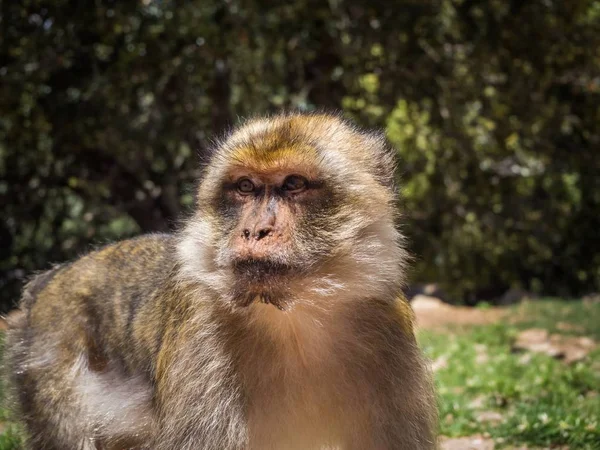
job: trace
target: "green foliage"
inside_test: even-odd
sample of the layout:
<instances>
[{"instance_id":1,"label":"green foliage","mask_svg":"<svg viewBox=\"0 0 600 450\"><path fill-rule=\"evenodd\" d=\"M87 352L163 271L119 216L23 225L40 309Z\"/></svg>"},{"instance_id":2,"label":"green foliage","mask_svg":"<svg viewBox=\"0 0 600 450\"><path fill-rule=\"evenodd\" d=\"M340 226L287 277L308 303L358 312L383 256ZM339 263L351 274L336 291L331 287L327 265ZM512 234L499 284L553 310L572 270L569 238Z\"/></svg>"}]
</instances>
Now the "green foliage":
<instances>
[{"instance_id":1,"label":"green foliage","mask_svg":"<svg viewBox=\"0 0 600 450\"><path fill-rule=\"evenodd\" d=\"M597 325L600 318L600 304L553 302L536 302L523 308L515 308L509 318L532 318L514 325L503 323L480 327L460 332L422 332L420 338L421 344L432 359L447 362L435 373L440 401L441 433L450 436L458 436L486 433L500 443L526 444L543 447L565 445L579 449L595 449L600 441L600 424L598 420L600 375L597 370L600 359L600 350L596 350L585 360L570 366L542 354L512 353L511 346L518 330L532 326L541 327L551 324L550 317L578 325L578 335L598 334ZM490 411L501 413L501 418L498 423L481 421L480 413ZM585 322L569 322L580 317L589 317ZM534 310L541 312L542 317L529 316Z\"/></svg>"},{"instance_id":2,"label":"green foliage","mask_svg":"<svg viewBox=\"0 0 600 450\"><path fill-rule=\"evenodd\" d=\"M279 3L204 0L119 2L104 0L83 8L65 0L2 2L0 25L0 192L4 218L0 223L0 296L5 308L14 302L26 274L78 254L96 244L142 232L169 230L193 202L193 185L199 174L197 153L207 155L211 137L234 125L238 117L290 108L306 110L336 107L367 126L384 126L403 159L400 168L405 190L404 210L413 252L418 256L414 281L440 281L458 298L481 298L484 292L500 292L510 286L567 295L600 289L600 186L599 129L600 16L596 1L544 2L435 0L431 2L363 0L325 2L313 0Z\"/></svg>"},{"instance_id":3,"label":"green foliage","mask_svg":"<svg viewBox=\"0 0 600 450\"><path fill-rule=\"evenodd\" d=\"M0 450L17 450L23 448L22 444L22 440L19 435L17 431L15 431L13 427L10 427L0 435Z\"/></svg>"},{"instance_id":4,"label":"green foliage","mask_svg":"<svg viewBox=\"0 0 600 450\"><path fill-rule=\"evenodd\" d=\"M439 1L435 11L421 10L413 28L398 28L399 45L385 46L372 67L359 80L360 93L345 98L344 106L368 122L379 123L385 120L387 133L401 156L401 176L404 186L407 226L418 261L415 277L424 281L441 280L446 290L458 298L470 300L496 296L511 286L542 292L569 294L597 290L600 285L600 240L593 236L600 225L600 169L598 120L600 94L598 46L600 42L597 2L475 2ZM412 45L423 50L403 57L404 67L391 63Z\"/></svg>"}]
</instances>

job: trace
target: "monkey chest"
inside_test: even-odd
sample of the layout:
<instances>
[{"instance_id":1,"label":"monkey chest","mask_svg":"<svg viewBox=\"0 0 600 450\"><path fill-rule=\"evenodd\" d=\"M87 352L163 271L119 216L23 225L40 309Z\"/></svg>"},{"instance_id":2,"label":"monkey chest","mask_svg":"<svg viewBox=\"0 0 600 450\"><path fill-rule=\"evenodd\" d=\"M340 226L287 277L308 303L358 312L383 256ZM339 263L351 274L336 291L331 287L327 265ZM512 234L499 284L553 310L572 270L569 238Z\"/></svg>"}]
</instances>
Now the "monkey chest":
<instances>
[{"instance_id":1,"label":"monkey chest","mask_svg":"<svg viewBox=\"0 0 600 450\"><path fill-rule=\"evenodd\" d=\"M261 393L256 401L251 403L248 420L250 450L326 450L355 448L353 443L358 437L359 430L367 430L369 413L365 408L366 400L360 390L351 389L349 383L338 375L321 373L320 376L306 376L297 378L290 374L287 382L273 383L268 390Z\"/></svg>"}]
</instances>

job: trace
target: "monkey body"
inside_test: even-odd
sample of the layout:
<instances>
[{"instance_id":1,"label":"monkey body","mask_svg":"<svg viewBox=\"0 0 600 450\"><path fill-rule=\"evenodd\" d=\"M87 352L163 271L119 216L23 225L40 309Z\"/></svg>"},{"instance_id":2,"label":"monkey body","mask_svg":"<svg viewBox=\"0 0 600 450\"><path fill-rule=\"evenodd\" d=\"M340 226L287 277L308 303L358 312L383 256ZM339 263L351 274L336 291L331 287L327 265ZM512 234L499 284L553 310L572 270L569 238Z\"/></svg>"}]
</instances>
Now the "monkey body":
<instances>
[{"instance_id":1,"label":"monkey body","mask_svg":"<svg viewBox=\"0 0 600 450\"><path fill-rule=\"evenodd\" d=\"M315 173L314 139L294 131L323 127L350 140L360 138L334 117L286 116L272 121L249 123L241 135L232 135L220 148L234 161L217 158L199 187L198 214L174 235L151 235L113 244L35 278L25 289L22 302L23 315L8 335L8 363L32 449L157 449L257 450L280 449L431 449L435 447L435 404L430 376L414 339L410 307L400 296L402 251L391 215L393 194L374 175L355 182L370 188L379 201L364 212L357 192L349 209L334 183ZM310 239L300 236L299 225L314 227ZM284 183L296 196L269 190ZM301 169L308 182L289 177ZM232 194L226 176L238 181Z\"/></svg>"}]
</instances>

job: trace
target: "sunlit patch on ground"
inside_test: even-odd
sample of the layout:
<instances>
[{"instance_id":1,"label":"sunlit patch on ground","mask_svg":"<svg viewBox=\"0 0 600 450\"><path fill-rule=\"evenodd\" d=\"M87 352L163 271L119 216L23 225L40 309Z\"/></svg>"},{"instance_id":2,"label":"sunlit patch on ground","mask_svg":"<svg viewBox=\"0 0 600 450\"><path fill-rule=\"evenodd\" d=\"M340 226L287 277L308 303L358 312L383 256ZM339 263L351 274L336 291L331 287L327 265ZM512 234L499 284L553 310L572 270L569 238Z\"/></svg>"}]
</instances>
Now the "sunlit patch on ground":
<instances>
[{"instance_id":1,"label":"sunlit patch on ground","mask_svg":"<svg viewBox=\"0 0 600 450\"><path fill-rule=\"evenodd\" d=\"M584 302L540 301L527 303L503 310L497 321L486 322L482 325L473 324L465 325L459 316L461 309L456 310L457 324L445 323L441 328L438 322L431 321L435 326L421 328L419 339L426 352L432 359L440 400L441 435L453 438L470 437L468 447L467 440L443 440L442 449L544 448L598 449L600 440L600 396L598 392L600 384L600 350L597 344L600 337L600 302ZM443 313L447 316L452 312L445 306Z\"/></svg>"}]
</instances>

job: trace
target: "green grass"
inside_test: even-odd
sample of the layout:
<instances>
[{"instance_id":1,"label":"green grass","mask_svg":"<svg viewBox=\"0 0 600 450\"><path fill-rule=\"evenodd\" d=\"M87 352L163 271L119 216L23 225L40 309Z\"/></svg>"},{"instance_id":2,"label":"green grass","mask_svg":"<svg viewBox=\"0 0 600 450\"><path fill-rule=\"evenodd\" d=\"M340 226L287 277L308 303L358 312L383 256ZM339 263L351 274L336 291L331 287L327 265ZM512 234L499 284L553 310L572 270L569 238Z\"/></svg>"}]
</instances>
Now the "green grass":
<instances>
[{"instance_id":1,"label":"green grass","mask_svg":"<svg viewBox=\"0 0 600 450\"><path fill-rule=\"evenodd\" d=\"M600 349L596 349L583 361L570 365L541 354L512 353L511 346L519 330L534 327L547 329L553 333L584 335L600 341L600 303L588 304L579 301L569 302L550 300L523 304L512 308L503 322L491 325L441 331L422 331L419 336L420 343L428 355L438 363L446 361L435 373L440 400L440 426L442 434L448 436L488 435L501 444L540 447L568 445L570 449L600 449ZM7 411L0 408L0 423L4 423L4 430L0 435L0 450L15 450L21 448L17 427L9 422ZM481 411L501 413L502 419L497 422L487 422L477 419ZM0 383L0 399L4 392ZM563 327L566 322L575 327ZM0 355L2 350L2 343L0 338Z\"/></svg>"},{"instance_id":2,"label":"green grass","mask_svg":"<svg viewBox=\"0 0 600 450\"><path fill-rule=\"evenodd\" d=\"M588 336L600 342L600 302L591 303L593 302L572 301L568 302L556 299L546 299L542 301L526 302L514 308L519 319L519 328L544 328L553 333L572 335ZM579 330L575 331L566 331L559 326L563 323L567 323L575 326Z\"/></svg>"},{"instance_id":3,"label":"green grass","mask_svg":"<svg viewBox=\"0 0 600 450\"><path fill-rule=\"evenodd\" d=\"M0 436L0 450L16 450L22 448L22 440L19 434L19 426L11 421L9 409L5 405L6 400L5 392L4 373L3 366L0 364ZM0 358L3 353L4 347L4 342L3 335L0 331Z\"/></svg>"},{"instance_id":4,"label":"green grass","mask_svg":"<svg viewBox=\"0 0 600 450\"><path fill-rule=\"evenodd\" d=\"M558 324L566 322L576 326L576 331L570 330L569 334L590 336L598 339L600 331L600 304L586 304L579 302L545 301L525 304L514 308L503 323L439 332L428 331L420 333L420 342L428 355L436 362L446 361L435 373L440 401L441 434L449 436L466 436L479 433L490 436L500 443L545 447L567 445L572 449L600 449L600 348L589 354L587 359L569 366L548 356L530 353L512 353L511 346L519 330L534 327L547 329L552 332L567 333L558 330ZM484 411L501 413L502 419L493 423L478 420L478 414ZM513 324L515 318L522 320Z\"/></svg>"}]
</instances>

